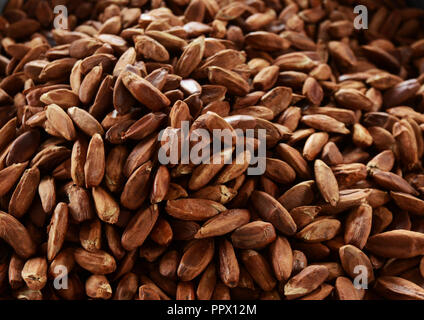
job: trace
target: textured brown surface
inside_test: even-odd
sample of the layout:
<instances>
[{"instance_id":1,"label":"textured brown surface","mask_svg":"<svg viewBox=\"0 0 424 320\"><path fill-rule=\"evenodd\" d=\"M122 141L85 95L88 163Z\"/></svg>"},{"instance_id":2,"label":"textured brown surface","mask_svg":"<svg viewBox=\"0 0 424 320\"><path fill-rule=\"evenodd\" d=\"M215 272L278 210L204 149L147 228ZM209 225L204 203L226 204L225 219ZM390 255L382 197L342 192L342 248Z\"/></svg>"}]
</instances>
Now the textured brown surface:
<instances>
[{"instance_id":1,"label":"textured brown surface","mask_svg":"<svg viewBox=\"0 0 424 320\"><path fill-rule=\"evenodd\" d=\"M395 5L392 1L361 1L369 10L369 29L355 30L354 1L292 0L179 0L59 1L67 6L69 30L53 28L55 0L10 0L0 19L0 299L51 299L184 300L201 299L293 299L312 300L411 299L424 300L424 174L422 164L424 152L424 56L423 11ZM196 137L196 129L228 131L228 137L213 136L207 141L187 141L192 152L201 143L223 142L226 146L216 154L202 155L204 160L221 159L221 163L184 163L180 150L175 153L178 164L161 164L159 151L166 141L157 139L161 130L179 137L171 143L183 142L184 121L189 123L190 138ZM263 157L266 168L261 176L248 175L250 162L261 148L267 149ZM363 272L368 288L356 289L358 272ZM54 280L68 276L68 289L58 288ZM237 131L253 130L256 136L237 139ZM265 129L266 141L259 140L258 130ZM238 152L239 145L248 145L253 148Z\"/></svg>"}]
</instances>

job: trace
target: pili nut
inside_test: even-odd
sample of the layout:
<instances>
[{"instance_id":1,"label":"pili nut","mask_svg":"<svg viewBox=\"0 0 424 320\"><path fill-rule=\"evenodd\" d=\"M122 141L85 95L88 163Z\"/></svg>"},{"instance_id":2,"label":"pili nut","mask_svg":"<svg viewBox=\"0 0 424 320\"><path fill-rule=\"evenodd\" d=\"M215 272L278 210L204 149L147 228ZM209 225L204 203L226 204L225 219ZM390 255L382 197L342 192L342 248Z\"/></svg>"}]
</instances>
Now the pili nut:
<instances>
[{"instance_id":1,"label":"pili nut","mask_svg":"<svg viewBox=\"0 0 424 320\"><path fill-rule=\"evenodd\" d=\"M300 231L298 232L296 236L306 242L321 242L325 241L330 240L335 237L335 236L339 231L341 227L341 223L336 219L329 219L326 218L311 222Z\"/></svg>"},{"instance_id":2,"label":"pili nut","mask_svg":"<svg viewBox=\"0 0 424 320\"><path fill-rule=\"evenodd\" d=\"M250 200L254 208L263 219L273 224L274 227L281 232L286 235L293 235L296 231L297 227L295 223L289 213L276 199L264 192L260 191L254 191L251 196Z\"/></svg>"},{"instance_id":3,"label":"pili nut","mask_svg":"<svg viewBox=\"0 0 424 320\"><path fill-rule=\"evenodd\" d=\"M289 184L294 181L296 177L296 173L294 169L287 163L279 159L267 158L266 161L266 168L265 175L274 181L283 184Z\"/></svg>"},{"instance_id":4,"label":"pili nut","mask_svg":"<svg viewBox=\"0 0 424 320\"><path fill-rule=\"evenodd\" d=\"M405 193L399 192L390 192L390 194L392 198L395 202L397 206L403 210L404 210L416 215L422 215L424 207L424 201L418 198Z\"/></svg>"},{"instance_id":5,"label":"pili nut","mask_svg":"<svg viewBox=\"0 0 424 320\"><path fill-rule=\"evenodd\" d=\"M0 186L0 196L4 196L7 192L9 192L21 176L28 164L28 162L25 162L21 163L13 164L5 168L0 171L0 177L1 181Z\"/></svg>"},{"instance_id":6,"label":"pili nut","mask_svg":"<svg viewBox=\"0 0 424 320\"><path fill-rule=\"evenodd\" d=\"M113 273L116 269L116 261L111 255L104 251L89 252L81 248L77 248L74 252L75 261L76 261L78 265L92 273L101 275Z\"/></svg>"},{"instance_id":7,"label":"pili nut","mask_svg":"<svg viewBox=\"0 0 424 320\"><path fill-rule=\"evenodd\" d=\"M226 208L221 204L210 200L200 199L186 198L188 199L168 200L165 209L168 214L176 218L184 220L188 220L199 221L206 220L215 216L221 212L226 211Z\"/></svg>"},{"instance_id":8,"label":"pili nut","mask_svg":"<svg viewBox=\"0 0 424 320\"><path fill-rule=\"evenodd\" d=\"M148 81L144 79L132 72L128 71L124 71L122 74L122 80L124 84L131 93L136 99L147 107L154 111L158 111L163 108L169 106L170 102L168 98Z\"/></svg>"},{"instance_id":9,"label":"pili nut","mask_svg":"<svg viewBox=\"0 0 424 320\"><path fill-rule=\"evenodd\" d=\"M271 291L276 285L276 281L272 273L271 268L265 258L261 254L254 250L242 250L240 253L240 257L243 264L252 278L261 289L265 291Z\"/></svg>"},{"instance_id":10,"label":"pili nut","mask_svg":"<svg viewBox=\"0 0 424 320\"><path fill-rule=\"evenodd\" d=\"M335 291L337 296L339 300L362 300L365 292L364 289L357 289L349 278L342 276L341 276L336 279L335 286Z\"/></svg>"},{"instance_id":11,"label":"pili nut","mask_svg":"<svg viewBox=\"0 0 424 320\"><path fill-rule=\"evenodd\" d=\"M356 277L357 273L355 273L355 269L358 265L366 267L366 275L368 283L372 283L374 280L374 274L372 266L370 261L366 254L356 247L352 245L345 245L340 248L339 251L340 260L344 271L353 279Z\"/></svg>"},{"instance_id":12,"label":"pili nut","mask_svg":"<svg viewBox=\"0 0 424 320\"><path fill-rule=\"evenodd\" d=\"M173 231L171 226L169 222L163 218L159 218L151 232L151 239L158 244L164 246L169 245L173 238Z\"/></svg>"},{"instance_id":13,"label":"pili nut","mask_svg":"<svg viewBox=\"0 0 424 320\"><path fill-rule=\"evenodd\" d=\"M225 185L215 185L211 186L207 186L197 191L191 196L195 197L193 198L206 199L218 202L225 205L227 203L231 201L237 195L237 191L232 188L229 188Z\"/></svg>"},{"instance_id":14,"label":"pili nut","mask_svg":"<svg viewBox=\"0 0 424 320\"><path fill-rule=\"evenodd\" d=\"M39 146L40 140L40 132L37 130L29 130L16 138L10 146L9 151L6 158L6 167L16 163L20 163L28 161L34 154L37 150Z\"/></svg>"},{"instance_id":15,"label":"pili nut","mask_svg":"<svg viewBox=\"0 0 424 320\"><path fill-rule=\"evenodd\" d=\"M126 159L128 152L125 146L116 146L110 151L106 159L105 170L105 182L107 186L110 191L114 192L118 191L122 187L124 180L123 171Z\"/></svg>"},{"instance_id":16,"label":"pili nut","mask_svg":"<svg viewBox=\"0 0 424 320\"><path fill-rule=\"evenodd\" d=\"M369 238L366 245L366 249L375 254L382 257L393 258L409 258L421 255L424 250L424 238L421 233L407 230L393 230L374 235Z\"/></svg>"},{"instance_id":17,"label":"pili nut","mask_svg":"<svg viewBox=\"0 0 424 320\"><path fill-rule=\"evenodd\" d=\"M311 180L308 180L295 185L289 189L278 198L278 201L282 204L284 208L287 208L287 210L291 210L297 207L308 205L312 203L315 197L315 181Z\"/></svg>"},{"instance_id":18,"label":"pili nut","mask_svg":"<svg viewBox=\"0 0 424 320\"><path fill-rule=\"evenodd\" d=\"M92 298L99 299L110 299L112 296L112 288L108 280L105 276L101 275L91 275L87 280L85 284L85 288L87 295L88 296Z\"/></svg>"},{"instance_id":19,"label":"pili nut","mask_svg":"<svg viewBox=\"0 0 424 320\"><path fill-rule=\"evenodd\" d=\"M250 213L248 210L238 209L234 209L232 210L224 211L206 221L196 234L195 237L199 239L209 237L217 236L226 234L248 223L250 218Z\"/></svg>"},{"instance_id":20,"label":"pili nut","mask_svg":"<svg viewBox=\"0 0 424 320\"><path fill-rule=\"evenodd\" d=\"M216 183L226 183L238 177L244 173L247 169L250 163L251 159L251 152L247 150L246 151L238 154L237 155L235 159L234 163L230 164L223 168L223 170L221 171L216 179Z\"/></svg>"},{"instance_id":21,"label":"pili nut","mask_svg":"<svg viewBox=\"0 0 424 320\"><path fill-rule=\"evenodd\" d=\"M302 52L294 52L292 53L288 53L280 56L275 59L274 64L278 66L281 71L309 71L316 67L317 63Z\"/></svg>"},{"instance_id":22,"label":"pili nut","mask_svg":"<svg viewBox=\"0 0 424 320\"><path fill-rule=\"evenodd\" d=\"M153 162L149 161L137 168L129 178L126 183L121 194L120 201L123 206L129 209L134 210L141 206L144 201L148 195L147 193L147 189L149 186L149 181L151 173L152 167L152 163ZM141 195L139 195L140 191L143 191Z\"/></svg>"},{"instance_id":23,"label":"pili nut","mask_svg":"<svg viewBox=\"0 0 424 320\"><path fill-rule=\"evenodd\" d=\"M55 104L61 107L66 110L67 109L79 105L79 97L75 93L68 89L55 89L45 93L40 97L40 101L47 105Z\"/></svg>"},{"instance_id":24,"label":"pili nut","mask_svg":"<svg viewBox=\"0 0 424 320\"><path fill-rule=\"evenodd\" d=\"M76 139L76 133L75 128L71 119L62 108L55 104L47 105L46 112L47 119L52 126L61 136L67 140L72 141Z\"/></svg>"},{"instance_id":25,"label":"pili nut","mask_svg":"<svg viewBox=\"0 0 424 320\"><path fill-rule=\"evenodd\" d=\"M317 206L300 206L293 208L290 212L290 214L298 227L298 228L302 228L311 223L320 212L321 211L321 207Z\"/></svg>"},{"instance_id":26,"label":"pili nut","mask_svg":"<svg viewBox=\"0 0 424 320\"><path fill-rule=\"evenodd\" d=\"M346 222L344 238L346 244L350 244L354 245L360 249L364 248L370 234L372 225L372 214L373 210L371 206L367 204L361 204L350 212L346 219Z\"/></svg>"},{"instance_id":27,"label":"pili nut","mask_svg":"<svg viewBox=\"0 0 424 320\"><path fill-rule=\"evenodd\" d=\"M246 35L245 39L246 43L254 48L269 51L275 51L287 49L289 45L289 41L281 37L279 37L275 34L270 32L260 31L256 31L250 33Z\"/></svg>"},{"instance_id":28,"label":"pili nut","mask_svg":"<svg viewBox=\"0 0 424 320\"><path fill-rule=\"evenodd\" d=\"M335 98L337 103L344 107L356 110L357 109L366 111L370 111L373 105L372 101L359 91L354 89L341 89L335 93Z\"/></svg>"},{"instance_id":29,"label":"pili nut","mask_svg":"<svg viewBox=\"0 0 424 320\"><path fill-rule=\"evenodd\" d=\"M233 71L227 70L223 68L217 67L208 67L208 75L209 81L215 84L226 86L228 91L236 95L242 96L246 95L249 91L249 86L248 82L244 79L240 75Z\"/></svg>"},{"instance_id":30,"label":"pili nut","mask_svg":"<svg viewBox=\"0 0 424 320\"><path fill-rule=\"evenodd\" d=\"M314 105L319 105L323 99L324 97L324 93L321 87L315 78L311 77L310 77L305 80L302 91L302 94Z\"/></svg>"},{"instance_id":31,"label":"pili nut","mask_svg":"<svg viewBox=\"0 0 424 320\"><path fill-rule=\"evenodd\" d=\"M328 47L331 54L337 61L341 66L346 67L352 67L356 65L358 61L357 60L355 55L349 46L349 45L342 42L336 41L331 41L328 43Z\"/></svg>"},{"instance_id":32,"label":"pili nut","mask_svg":"<svg viewBox=\"0 0 424 320\"><path fill-rule=\"evenodd\" d=\"M75 221L80 222L94 218L95 213L93 208L91 199L89 193L86 189L76 185L72 185L67 188L66 192L68 197L69 203L68 205L69 213Z\"/></svg>"},{"instance_id":33,"label":"pili nut","mask_svg":"<svg viewBox=\"0 0 424 320\"><path fill-rule=\"evenodd\" d=\"M166 166L160 166L157 171L153 182L152 191L150 197L150 198L151 203L158 203L162 202L165 198L168 192L170 185L170 181L171 179L169 171Z\"/></svg>"},{"instance_id":34,"label":"pili nut","mask_svg":"<svg viewBox=\"0 0 424 320\"><path fill-rule=\"evenodd\" d=\"M47 247L47 259L51 262L60 251L65 240L66 233L69 225L69 211L68 206L64 203L59 203L56 207L53 214L52 219L49 226L48 238Z\"/></svg>"},{"instance_id":35,"label":"pili nut","mask_svg":"<svg viewBox=\"0 0 424 320\"><path fill-rule=\"evenodd\" d=\"M8 210L10 214L18 218L22 217L27 211L30 207L37 191L38 186L40 182L40 172L37 166L29 169L25 170L10 199L9 206Z\"/></svg>"},{"instance_id":36,"label":"pili nut","mask_svg":"<svg viewBox=\"0 0 424 320\"><path fill-rule=\"evenodd\" d=\"M203 271L207 266L213 258L214 248L214 239L201 239L199 240L195 240L191 246L186 250L181 259L178 268L177 273L179 278L183 281L189 281L193 279Z\"/></svg>"},{"instance_id":37,"label":"pili nut","mask_svg":"<svg viewBox=\"0 0 424 320\"><path fill-rule=\"evenodd\" d=\"M55 183L54 178L47 176L43 178L42 178L38 187L38 192L44 212L49 213L52 211L56 203L56 194Z\"/></svg>"},{"instance_id":38,"label":"pili nut","mask_svg":"<svg viewBox=\"0 0 424 320\"><path fill-rule=\"evenodd\" d=\"M85 186L85 176L84 167L86 159L87 154L88 144L87 140L83 139L79 139L74 142L72 149L71 158L71 177L74 183L75 184L81 187Z\"/></svg>"},{"instance_id":39,"label":"pili nut","mask_svg":"<svg viewBox=\"0 0 424 320\"><path fill-rule=\"evenodd\" d=\"M338 182L339 186L346 188L366 179L368 174L366 166L362 164L358 163L354 163L350 164L342 164L332 167L332 170Z\"/></svg>"},{"instance_id":40,"label":"pili nut","mask_svg":"<svg viewBox=\"0 0 424 320\"><path fill-rule=\"evenodd\" d=\"M214 263L211 263L205 270L202 275L200 279L199 284L197 288L196 293L200 300L201 299L206 300L210 300L211 298L217 281L216 268Z\"/></svg>"},{"instance_id":41,"label":"pili nut","mask_svg":"<svg viewBox=\"0 0 424 320\"><path fill-rule=\"evenodd\" d=\"M118 221L120 213L120 209L119 205L111 195L101 187L92 187L92 195L94 202L95 207L98 217L103 221L107 223L114 224Z\"/></svg>"},{"instance_id":42,"label":"pili nut","mask_svg":"<svg viewBox=\"0 0 424 320\"><path fill-rule=\"evenodd\" d=\"M102 138L99 133L94 134L89 143L87 151L87 154L84 166L85 182L87 188L99 186L104 177L105 167L105 156L104 143Z\"/></svg>"},{"instance_id":43,"label":"pili nut","mask_svg":"<svg viewBox=\"0 0 424 320\"><path fill-rule=\"evenodd\" d=\"M331 285L324 283L323 283L316 289L309 294L300 298L300 300L323 300L329 296L332 292L334 289L335 288Z\"/></svg>"},{"instance_id":44,"label":"pili nut","mask_svg":"<svg viewBox=\"0 0 424 320\"><path fill-rule=\"evenodd\" d=\"M66 111L78 128L79 128L85 133L90 136L95 136L93 135L97 133L103 136L104 130L100 123L89 113L81 108L75 107L71 107Z\"/></svg>"},{"instance_id":45,"label":"pili nut","mask_svg":"<svg viewBox=\"0 0 424 320\"><path fill-rule=\"evenodd\" d=\"M401 300L424 300L424 290L419 286L412 282L405 279L399 277L389 276L384 276L378 278L375 284L375 289L379 294L388 299Z\"/></svg>"},{"instance_id":46,"label":"pili nut","mask_svg":"<svg viewBox=\"0 0 424 320\"><path fill-rule=\"evenodd\" d=\"M351 132L346 128L345 124L329 116L320 114L316 114L312 115L306 115L301 118L302 122L315 129L327 132L334 133L344 134L348 134Z\"/></svg>"},{"instance_id":47,"label":"pili nut","mask_svg":"<svg viewBox=\"0 0 424 320\"><path fill-rule=\"evenodd\" d=\"M314 164L314 170L317 186L321 194L325 201L329 203L333 206L336 206L339 201L339 192L338 183L335 176L333 172L323 161L318 159Z\"/></svg>"},{"instance_id":48,"label":"pili nut","mask_svg":"<svg viewBox=\"0 0 424 320\"><path fill-rule=\"evenodd\" d=\"M295 299L303 296L311 292L320 286L325 280L328 276L328 270L325 266L317 265L312 265L305 268L299 273L293 277L288 281L284 287L284 295L289 299Z\"/></svg>"},{"instance_id":49,"label":"pili nut","mask_svg":"<svg viewBox=\"0 0 424 320\"><path fill-rule=\"evenodd\" d=\"M236 258L235 250L233 246L230 241L223 239L219 244L219 248L220 274L221 279L226 286L230 288L237 287L239 281L240 273L240 269L237 257Z\"/></svg>"},{"instance_id":50,"label":"pili nut","mask_svg":"<svg viewBox=\"0 0 424 320\"><path fill-rule=\"evenodd\" d=\"M159 212L158 206L155 204L144 210L139 210L135 216L130 220L122 235L121 242L122 245L125 250L130 251L142 245L151 232L158 218Z\"/></svg>"},{"instance_id":51,"label":"pili nut","mask_svg":"<svg viewBox=\"0 0 424 320\"><path fill-rule=\"evenodd\" d=\"M138 278L134 273L130 272L129 272L121 278L114 293L113 299L118 300L131 300L135 295L138 289Z\"/></svg>"},{"instance_id":52,"label":"pili nut","mask_svg":"<svg viewBox=\"0 0 424 320\"><path fill-rule=\"evenodd\" d=\"M196 167L193 171L188 185L190 190L198 190L208 184L219 171L223 168L225 164L223 160L228 156L223 155L219 164L210 163L206 164L202 164ZM231 155L228 151L227 154ZM230 148L230 152L233 152Z\"/></svg>"},{"instance_id":53,"label":"pili nut","mask_svg":"<svg viewBox=\"0 0 424 320\"><path fill-rule=\"evenodd\" d=\"M182 54L178 60L176 67L176 73L184 78L189 76L194 69L195 69L202 59L204 54L205 48L205 40L204 35L192 41L189 45L188 44L185 48Z\"/></svg>"},{"instance_id":54,"label":"pili nut","mask_svg":"<svg viewBox=\"0 0 424 320\"><path fill-rule=\"evenodd\" d=\"M373 169L370 173L372 178L376 183L382 187L392 191L401 192L411 194L415 196L419 194L408 182L398 175L394 173L390 172L383 171L378 169Z\"/></svg>"},{"instance_id":55,"label":"pili nut","mask_svg":"<svg viewBox=\"0 0 424 320\"><path fill-rule=\"evenodd\" d=\"M307 160L311 161L315 159L321 151L324 146L328 141L328 134L325 132L316 132L318 133L314 133L310 136L308 138L305 143L303 150L303 157Z\"/></svg>"},{"instance_id":56,"label":"pili nut","mask_svg":"<svg viewBox=\"0 0 424 320\"><path fill-rule=\"evenodd\" d=\"M274 227L269 223L261 221L254 221L238 228L232 233L231 238L233 244L236 248L247 249L258 249L262 248L271 243L276 239L276 233Z\"/></svg>"},{"instance_id":57,"label":"pili nut","mask_svg":"<svg viewBox=\"0 0 424 320\"><path fill-rule=\"evenodd\" d=\"M131 139L140 140L146 137L157 130L163 123L167 116L164 113L157 112L153 113L150 113L140 119L131 125L125 132L122 137L122 139Z\"/></svg>"},{"instance_id":58,"label":"pili nut","mask_svg":"<svg viewBox=\"0 0 424 320\"><path fill-rule=\"evenodd\" d=\"M189 281L184 281L186 282L179 282L177 286L176 297L177 300L195 300L195 294L194 287L193 283Z\"/></svg>"},{"instance_id":59,"label":"pili nut","mask_svg":"<svg viewBox=\"0 0 424 320\"><path fill-rule=\"evenodd\" d=\"M141 300L161 300L161 298L158 293L156 289L148 284L147 284L140 286L138 290L138 298Z\"/></svg>"},{"instance_id":60,"label":"pili nut","mask_svg":"<svg viewBox=\"0 0 424 320\"><path fill-rule=\"evenodd\" d=\"M269 250L271 258L271 262L274 272L276 279L280 281L284 281L288 280L292 272L293 266L293 253L290 244L286 238L282 236L278 236L274 242L270 245Z\"/></svg>"},{"instance_id":61,"label":"pili nut","mask_svg":"<svg viewBox=\"0 0 424 320\"><path fill-rule=\"evenodd\" d=\"M169 54L165 47L161 44L152 38L144 35L139 36L135 37L135 49L138 54L143 56L146 59L151 59L159 62L163 62L169 60Z\"/></svg>"},{"instance_id":62,"label":"pili nut","mask_svg":"<svg viewBox=\"0 0 424 320\"><path fill-rule=\"evenodd\" d=\"M43 289L47 282L47 262L45 258L38 257L27 260L22 270L22 278L25 282L29 289L34 290L39 290Z\"/></svg>"},{"instance_id":63,"label":"pili nut","mask_svg":"<svg viewBox=\"0 0 424 320\"><path fill-rule=\"evenodd\" d=\"M81 227L79 234L79 239L82 247L87 251L94 252L101 249L102 231L102 227L101 223L99 219L95 219L93 220L84 222ZM111 245L111 241L107 244ZM110 225L106 225L110 227Z\"/></svg>"},{"instance_id":64,"label":"pili nut","mask_svg":"<svg viewBox=\"0 0 424 320\"><path fill-rule=\"evenodd\" d=\"M28 258L33 255L36 251L36 245L28 231L18 220L11 215L0 211L0 237L14 249L15 253L19 256L23 258Z\"/></svg>"}]
</instances>

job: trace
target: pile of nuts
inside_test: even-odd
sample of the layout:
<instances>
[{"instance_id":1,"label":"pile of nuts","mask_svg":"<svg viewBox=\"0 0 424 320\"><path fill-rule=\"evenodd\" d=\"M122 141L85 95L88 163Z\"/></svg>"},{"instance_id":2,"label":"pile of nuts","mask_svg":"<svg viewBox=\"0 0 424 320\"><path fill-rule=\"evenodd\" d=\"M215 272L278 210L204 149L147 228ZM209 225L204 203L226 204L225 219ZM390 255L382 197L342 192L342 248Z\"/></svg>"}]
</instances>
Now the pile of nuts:
<instances>
[{"instance_id":1,"label":"pile of nuts","mask_svg":"<svg viewBox=\"0 0 424 320\"><path fill-rule=\"evenodd\" d=\"M198 299L205 300L288 299L319 300L424 299L424 137L424 10L406 7L402 1L347 0L10 0L0 19L0 299L96 299L136 300ZM219 162L162 163L159 151L170 141L159 138L164 133L183 143L183 123L188 123L191 152L205 142L208 149L216 141L215 130L230 131L230 140L218 154ZM252 157L263 147L265 168L262 175L248 175ZM237 154L240 138L235 132L253 131L255 135L240 141L251 148ZM213 134L209 141L191 139L199 128ZM367 12L353 12L356 4L365 5ZM181 153L170 154L181 161ZM265 141L258 138L265 131Z\"/></svg>"}]
</instances>

